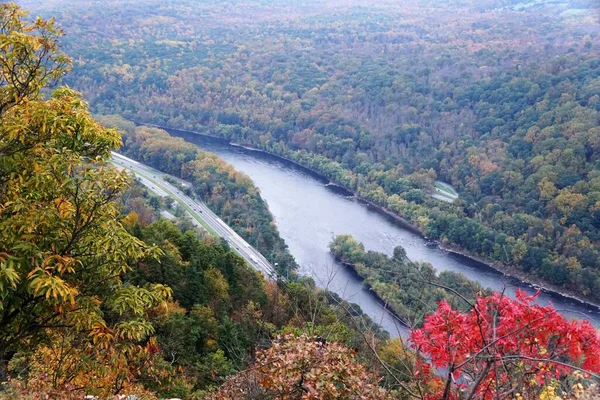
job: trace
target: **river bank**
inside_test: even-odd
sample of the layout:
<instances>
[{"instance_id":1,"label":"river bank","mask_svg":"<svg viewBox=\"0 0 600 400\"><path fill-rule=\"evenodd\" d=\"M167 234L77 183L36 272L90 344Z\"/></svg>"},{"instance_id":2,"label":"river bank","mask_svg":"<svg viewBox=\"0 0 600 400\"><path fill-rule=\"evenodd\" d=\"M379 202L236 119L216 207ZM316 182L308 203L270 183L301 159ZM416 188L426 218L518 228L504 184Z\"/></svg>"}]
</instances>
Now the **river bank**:
<instances>
[{"instance_id":1,"label":"river bank","mask_svg":"<svg viewBox=\"0 0 600 400\"><path fill-rule=\"evenodd\" d=\"M393 221L400 226L418 236L425 241L429 241L426 235L415 225L401 216L370 200L358 195L354 195L352 191L344 186L330 180L318 171L303 165L292 159L260 149L236 143L232 143L225 139L204 133L165 127L157 125L141 124L169 130L185 133L218 141L218 142L242 149L249 152L253 152L265 157L295 166L327 186L333 186L342 191L344 195L355 197L358 201L368 206L368 208ZM584 305L600 309L598 305L574 293L569 293L563 289L554 287L546 283L526 275L512 267L496 263L490 260L485 260L452 246L435 242L430 242L443 251L462 257L476 264L481 268L496 271L504 276L513 278L532 287L538 286L547 293L575 300Z\"/></svg>"},{"instance_id":2,"label":"river bank","mask_svg":"<svg viewBox=\"0 0 600 400\"><path fill-rule=\"evenodd\" d=\"M505 276L518 279L522 282L526 283L536 290L549 293L554 293L579 302L585 305L592 306L600 309L600 304L583 298L568 292L549 283L545 282L538 278L525 273L514 266L506 265L483 259L474 255L470 254L459 248L448 244L443 244L436 242L437 246L443 251L460 256L484 265L497 271Z\"/></svg>"},{"instance_id":3,"label":"river bank","mask_svg":"<svg viewBox=\"0 0 600 400\"><path fill-rule=\"evenodd\" d=\"M348 269L362 281L362 285L369 290L378 301L380 306L389 312L397 321L401 326L407 329L411 329L411 324L404 319L393 307L391 304L383 299L378 291L375 290L362 274L358 271L353 263L348 262L332 253L336 261L340 262L344 267Z\"/></svg>"}]
</instances>

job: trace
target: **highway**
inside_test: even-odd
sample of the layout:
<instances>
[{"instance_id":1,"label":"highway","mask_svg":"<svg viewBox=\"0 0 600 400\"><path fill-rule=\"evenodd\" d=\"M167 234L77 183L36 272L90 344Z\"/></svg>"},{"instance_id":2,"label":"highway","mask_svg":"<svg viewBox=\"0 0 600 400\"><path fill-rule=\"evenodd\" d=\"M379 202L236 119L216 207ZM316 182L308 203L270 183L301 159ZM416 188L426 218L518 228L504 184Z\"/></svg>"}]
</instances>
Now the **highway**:
<instances>
[{"instance_id":1,"label":"highway","mask_svg":"<svg viewBox=\"0 0 600 400\"><path fill-rule=\"evenodd\" d=\"M249 244L206 206L203 202L193 199L185 194L177 187L164 179L169 177L191 188L191 184L123 156L113 151L112 163L116 166L132 172L140 179L141 183L157 194L164 197L171 196L177 204L185 210L195 224L202 227L211 234L224 238L235 251L245 259L247 263L267 277L273 278L276 276L274 268L263 255Z\"/></svg>"}]
</instances>

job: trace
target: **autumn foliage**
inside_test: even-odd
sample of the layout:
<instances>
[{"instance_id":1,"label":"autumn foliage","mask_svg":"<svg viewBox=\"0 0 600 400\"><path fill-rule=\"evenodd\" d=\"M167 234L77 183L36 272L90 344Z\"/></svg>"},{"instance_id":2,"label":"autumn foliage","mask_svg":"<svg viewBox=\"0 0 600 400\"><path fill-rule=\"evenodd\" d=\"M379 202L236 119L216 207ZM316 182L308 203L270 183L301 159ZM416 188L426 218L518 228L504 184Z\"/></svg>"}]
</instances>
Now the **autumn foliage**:
<instances>
[{"instance_id":1,"label":"autumn foliage","mask_svg":"<svg viewBox=\"0 0 600 400\"><path fill-rule=\"evenodd\" d=\"M588 321L568 321L551 306L544 307L533 303L536 296L528 296L522 292L518 292L515 301L496 292L488 297L478 298L472 309L466 313L452 309L447 302L442 300L437 311L426 318L422 328L411 332L410 341L414 348L430 360L432 365L448 375L443 378L437 378L436 392L427 395L432 399L450 399L465 398L488 399L521 395L527 398L535 398L554 382L565 377L578 368L593 374L600 374L600 336ZM417 369L416 375L428 381L431 364L422 361Z\"/></svg>"},{"instance_id":2,"label":"autumn foliage","mask_svg":"<svg viewBox=\"0 0 600 400\"><path fill-rule=\"evenodd\" d=\"M36 19L27 23L27 13L12 3L0 5L0 340L0 384L16 376L28 381L11 380L18 393L12 398L24 398L26 393L43 398L66 398L68 393L100 393L106 396L141 388L139 371L149 370L158 350L151 337L155 331L150 320L150 311L171 298L172 290L163 284L133 285L123 279L141 260L156 259L162 252L157 248L146 245L123 228L116 201L130 184L130 176L108 166L112 151L122 143L118 132L103 127L94 121L80 94L66 87L60 87L47 96L50 84L64 75L70 62L60 50L58 41L62 34L51 20Z\"/></svg>"},{"instance_id":3,"label":"autumn foliage","mask_svg":"<svg viewBox=\"0 0 600 400\"><path fill-rule=\"evenodd\" d=\"M599 398L590 378L600 375L600 337L588 322L568 322L552 307L543 307L521 292L515 301L498 294L475 299L468 312L456 310L446 300L409 336L416 355L400 339L389 340L365 317L303 279L266 283L219 238L207 238L184 221L151 223L166 200L134 194L129 175L110 166L111 152L122 145L119 133L96 122L81 94L63 86L49 93L72 64L60 49L61 32L51 20L32 20L14 3L0 5L0 399L80 399L85 397L200 398L232 374L210 399L425 399L557 399L559 385L571 389L570 398ZM597 65L585 65L595 55L592 41L586 38L584 58L569 56L538 68L537 58L503 77L494 77L499 68L482 68L499 53L478 51L492 41L464 42L469 52L481 53L450 75L445 61L431 64L429 59L461 60L466 53L440 52L442 41L412 23L423 34L406 35L390 17L391 31L383 35L359 21L348 21L313 43L297 37L299 32L321 32L324 22L287 28L269 44L261 27L256 41L247 36L221 49L226 58L207 65L193 58L214 40L199 35L193 41L129 40L120 29L162 21L155 12L121 13L149 18L137 25L114 19L107 30L104 17L81 7L101 21L102 31L124 36L108 43L106 58L79 53L77 66L95 74L82 86L95 96L96 109L139 109L138 118L194 128L210 127L218 136L256 146L301 162L367 198L418 223L433 238L459 245L472 253L519 266L558 285L598 297L599 226L598 122ZM296 264L277 232L270 213L250 179L215 157L153 128L137 128L126 122L126 154L193 182L194 191L286 272ZM399 294L392 303L406 315L422 315L445 286L459 296L472 287L463 277L444 274L451 283L421 278L435 275L432 266L410 271L403 248L395 248L393 260L375 255L347 236L333 242L334 254L356 265L357 272L378 269L375 290L385 286ZM463 198L487 204L480 211L456 201L441 208L425 195L439 171L456 184ZM150 69L162 64L143 57L112 57L143 53L143 42L176 48L179 73ZM493 40L495 30L465 18L465 27ZM228 19L238 10L263 21L243 7L213 1ZM190 19L180 18L202 28L192 11L206 7L191 1ZM367 58L357 64L342 54L356 57L359 44ZM154 106L176 117L156 120ZM146 51L169 62L169 51ZM287 58L278 57L279 45L287 42ZM499 52L525 42L511 39ZM391 61L410 52L413 56L398 64ZM512 79L528 71L539 71L525 79ZM507 199L529 205L512 209ZM99 39L91 23L83 29ZM145 81L145 91L128 84ZM441 22L454 18L442 9ZM312 333L279 336L287 331ZM569 37L582 37L578 27ZM272 68L279 59L286 68ZM135 53L118 42L137 47ZM71 34L79 42L86 34ZM580 82L570 84L575 71ZM465 217L476 212L480 221ZM79 49L99 50L77 43Z\"/></svg>"},{"instance_id":4,"label":"autumn foliage","mask_svg":"<svg viewBox=\"0 0 600 400\"><path fill-rule=\"evenodd\" d=\"M390 398L386 390L378 386L378 379L366 371L365 366L357 361L353 352L342 344L330 343L304 335L297 337L289 335L280 338L267 350L259 352L255 365L245 372L230 379L211 400L273 398L285 400L298 399L318 399L322 400L347 399L381 400Z\"/></svg>"},{"instance_id":5,"label":"autumn foliage","mask_svg":"<svg viewBox=\"0 0 600 400\"><path fill-rule=\"evenodd\" d=\"M172 379L167 374L167 370L156 365L160 350L154 338L150 339L144 346L121 341L95 347L83 338L56 335L52 338L53 344L40 346L28 357L22 357L12 362L16 366L27 364L28 376L27 380L15 379L6 386L4 396L0 393L0 398L15 398L34 400L50 399L79 400L88 395L94 395L104 399L114 398L116 393L127 393L127 395L136 395L148 400L157 398L152 392L146 389L141 382L159 382L166 387Z\"/></svg>"}]
</instances>

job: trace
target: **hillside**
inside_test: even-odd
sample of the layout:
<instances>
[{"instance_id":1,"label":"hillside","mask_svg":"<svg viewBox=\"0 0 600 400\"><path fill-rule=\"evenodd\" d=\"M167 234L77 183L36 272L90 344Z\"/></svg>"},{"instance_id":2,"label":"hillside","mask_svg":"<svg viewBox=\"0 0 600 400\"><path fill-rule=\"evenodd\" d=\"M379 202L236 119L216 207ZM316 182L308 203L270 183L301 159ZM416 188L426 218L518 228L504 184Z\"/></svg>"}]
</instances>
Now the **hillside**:
<instances>
[{"instance_id":1,"label":"hillside","mask_svg":"<svg viewBox=\"0 0 600 400\"><path fill-rule=\"evenodd\" d=\"M109 126L119 126L123 132L104 126L93 117L82 94L64 85L72 62L61 49L62 34L53 19L33 18L13 3L0 4L0 399L112 399L116 398L218 400L279 399L283 400L494 399L587 400L599 398L600 368L600 333L587 321L568 321L552 306L537 305L534 297L519 291L514 299L497 292L487 293L458 274L436 274L430 266L407 262L403 247L396 247L392 257L368 251L350 236L337 236L330 249L361 273L405 315L418 316L405 339L390 339L359 308L316 286L311 280L291 274L289 279L270 280L259 274L220 239L197 229L186 219L161 220L159 211L171 208L169 201L143 189L131 176L110 164L112 152L119 149L193 182L193 189L267 254L291 270L294 265L255 186L245 176L220 159L154 128L137 128L118 117L96 118ZM321 8L310 2L275 2L280 11L299 9L319 24ZM268 1L221 3L232 17L249 9L274 9ZM569 222L580 199L594 194L573 193L574 199L563 199L568 214L558 216L557 229ZM418 189L409 189L415 211L431 204ZM67 10L85 12L108 3L86 0ZM125 7L103 21L113 25L119 15L140 17ZM280 19L266 11L252 23L270 23ZM187 12L189 3L166 2L164 7ZM82 36L108 32L85 24ZM63 9L64 1L32 3ZM447 3L451 9L469 6L465 3ZM582 242L594 254L594 241ZM576 273L576 260L567 265ZM567 13L581 18L586 12ZM75 21L60 13L67 24ZM122 6L139 5L125 1ZM291 11L289 21L298 17Z\"/></svg>"},{"instance_id":2,"label":"hillside","mask_svg":"<svg viewBox=\"0 0 600 400\"><path fill-rule=\"evenodd\" d=\"M83 6L68 6L58 0L51 2L23 1L37 12L57 15L66 33L65 47L74 57L74 70L67 82L84 93L97 113L118 113L138 121L207 132L291 158L317 170L339 184L413 221L429 236L502 266L539 277L559 289L600 301L599 241L600 217L600 133L598 129L600 59L597 13L593 1L537 2L525 6L515 1L446 1L372 2L306 1L157 2L153 1L87 3ZM452 184L460 193L460 201L447 205L430 197L437 178Z\"/></svg>"}]
</instances>

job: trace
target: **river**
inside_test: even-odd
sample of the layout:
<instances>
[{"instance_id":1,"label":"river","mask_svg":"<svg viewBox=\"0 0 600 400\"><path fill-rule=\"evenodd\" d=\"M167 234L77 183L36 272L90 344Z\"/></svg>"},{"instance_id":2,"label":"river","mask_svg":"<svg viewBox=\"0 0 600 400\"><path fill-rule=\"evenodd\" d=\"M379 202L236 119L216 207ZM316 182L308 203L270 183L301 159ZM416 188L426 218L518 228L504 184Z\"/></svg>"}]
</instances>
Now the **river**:
<instances>
[{"instance_id":1,"label":"river","mask_svg":"<svg viewBox=\"0 0 600 400\"><path fill-rule=\"evenodd\" d=\"M327 185L327 181L311 172L292 163L264 153L229 144L224 141L192 133L169 129L169 133L197 145L205 150L216 154L252 178L272 212L282 237L300 266L300 273L313 277L317 284L338 293L342 298L355 303L393 336L405 336L407 331L391 313L387 312L373 293L362 285L361 280L352 270L335 261L328 250L328 245L337 234L350 234L363 243L366 249L391 254L395 246L400 245L405 248L409 258L414 261L429 262L439 271L449 270L461 273L484 286L514 296L517 287L533 294L534 288L515 279L507 277L488 266L459 255L446 252L436 247L427 246L427 242L392 218L333 187ZM590 320L595 326L600 327L600 309L555 293L542 292L537 300L543 305L550 302L568 318L584 318Z\"/></svg>"}]
</instances>

